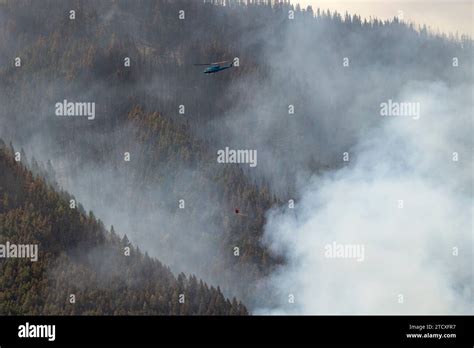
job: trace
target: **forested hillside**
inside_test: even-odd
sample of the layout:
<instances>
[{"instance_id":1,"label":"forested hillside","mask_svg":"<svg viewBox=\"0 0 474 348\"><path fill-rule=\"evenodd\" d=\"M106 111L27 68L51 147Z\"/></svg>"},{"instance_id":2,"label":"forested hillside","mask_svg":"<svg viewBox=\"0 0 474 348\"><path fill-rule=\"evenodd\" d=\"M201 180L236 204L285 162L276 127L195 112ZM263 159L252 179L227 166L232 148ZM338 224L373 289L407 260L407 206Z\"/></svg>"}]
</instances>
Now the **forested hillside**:
<instances>
[{"instance_id":1,"label":"forested hillside","mask_svg":"<svg viewBox=\"0 0 474 348\"><path fill-rule=\"evenodd\" d=\"M402 23L397 19L385 22L292 5L277 1L103 0L20 0L0 2L0 137L34 157L28 167L39 177L33 177L24 166L14 164L9 150L2 149L2 225L2 238L17 236L40 241L42 250L49 256L35 264L22 261L3 261L5 284L9 284L3 295L12 300L0 301L4 313L115 313L210 314L247 313L242 305L223 299L235 296L249 308L287 301L288 294L273 294L264 283L286 261L283 253L272 251L263 240L268 210L277 207L287 210L289 200L299 201L297 186L313 175L342 167L342 152L350 150L360 135L381 121L377 114L380 102L397 95L409 81L423 81L434 76L448 86L472 78L472 71L464 64L455 70L446 68L454 57L465 63L472 54L472 41L465 37L432 34L427 28ZM258 166L218 164L215 151L226 147L258 150ZM55 117L55 104L64 100L96 103L96 119ZM197 64L239 58L239 66L209 77ZM67 208L68 195L68 191L109 228L113 224L117 237L92 216ZM135 250L130 258L119 257L125 235L152 258ZM184 306L175 304L176 293L198 294ZM84 300L71 307L66 303L67 294L74 291ZM21 262L28 285L21 281L12 265ZM194 277L173 274L194 274L220 290L207 288ZM126 278L116 273L124 267L132 276ZM88 257L81 256L82 245L88 245ZM295 106L295 115L289 116L289 105ZM19 292L25 301L12 301ZM343 67L344 58L349 58L350 68ZM42 178L60 192L55 194ZM288 19L289 11L294 11L294 20ZM29 227L21 231L21 220ZM36 162L46 164L41 170Z\"/></svg>"},{"instance_id":2,"label":"forested hillside","mask_svg":"<svg viewBox=\"0 0 474 348\"><path fill-rule=\"evenodd\" d=\"M10 258L1 260L0 314L59 315L69 314L136 315L164 314L179 315L238 315L247 314L245 307L234 298L232 302L224 297L219 288L210 287L194 276L179 274L176 278L168 268L130 244L126 237L120 238L112 231L107 231L100 220L96 219L91 211L87 216L81 208L71 209L70 200L74 198L65 192L57 192L40 177L34 175L19 162L14 161L14 152L1 141L0 148L0 243L37 244L39 249L38 261ZM130 247L130 254L125 250Z\"/></svg>"}]
</instances>

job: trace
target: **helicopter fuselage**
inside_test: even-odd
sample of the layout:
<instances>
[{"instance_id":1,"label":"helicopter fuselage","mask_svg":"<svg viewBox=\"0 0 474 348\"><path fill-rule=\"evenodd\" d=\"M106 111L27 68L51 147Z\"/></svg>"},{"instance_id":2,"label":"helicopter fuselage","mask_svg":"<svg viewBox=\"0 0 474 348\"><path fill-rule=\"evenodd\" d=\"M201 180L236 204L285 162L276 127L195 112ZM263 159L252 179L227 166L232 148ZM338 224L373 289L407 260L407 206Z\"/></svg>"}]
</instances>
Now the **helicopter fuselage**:
<instances>
[{"instance_id":1,"label":"helicopter fuselage","mask_svg":"<svg viewBox=\"0 0 474 348\"><path fill-rule=\"evenodd\" d=\"M206 68L206 69L202 72L206 74L210 74L218 72L223 70L228 69L232 67L232 63L231 65L222 66L218 65L212 65Z\"/></svg>"}]
</instances>

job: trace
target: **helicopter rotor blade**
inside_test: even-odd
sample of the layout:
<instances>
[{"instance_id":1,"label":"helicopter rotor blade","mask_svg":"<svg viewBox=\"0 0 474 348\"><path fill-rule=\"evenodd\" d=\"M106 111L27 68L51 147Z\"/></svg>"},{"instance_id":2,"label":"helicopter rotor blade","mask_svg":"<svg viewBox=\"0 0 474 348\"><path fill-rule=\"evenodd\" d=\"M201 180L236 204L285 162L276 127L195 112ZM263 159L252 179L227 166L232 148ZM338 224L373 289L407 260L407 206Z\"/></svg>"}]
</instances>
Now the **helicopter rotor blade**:
<instances>
[{"instance_id":1,"label":"helicopter rotor blade","mask_svg":"<svg viewBox=\"0 0 474 348\"><path fill-rule=\"evenodd\" d=\"M227 60L225 61L216 62L208 63L199 63L193 64L196 66L208 66L217 65L225 63L232 62L231 60Z\"/></svg>"}]
</instances>

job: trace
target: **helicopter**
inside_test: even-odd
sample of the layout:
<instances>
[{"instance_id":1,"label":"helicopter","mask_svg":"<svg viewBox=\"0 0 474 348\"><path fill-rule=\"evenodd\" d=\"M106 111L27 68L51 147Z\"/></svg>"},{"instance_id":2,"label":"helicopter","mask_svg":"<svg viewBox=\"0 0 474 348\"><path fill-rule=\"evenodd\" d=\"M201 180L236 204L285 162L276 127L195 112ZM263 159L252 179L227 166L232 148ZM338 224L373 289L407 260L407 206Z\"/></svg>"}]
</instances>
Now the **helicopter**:
<instances>
[{"instance_id":1,"label":"helicopter","mask_svg":"<svg viewBox=\"0 0 474 348\"><path fill-rule=\"evenodd\" d=\"M234 62L230 60L226 60L228 61L224 61L211 63L193 64L196 66L209 66L202 72L205 74L210 74L219 72L233 67L234 66Z\"/></svg>"}]
</instances>

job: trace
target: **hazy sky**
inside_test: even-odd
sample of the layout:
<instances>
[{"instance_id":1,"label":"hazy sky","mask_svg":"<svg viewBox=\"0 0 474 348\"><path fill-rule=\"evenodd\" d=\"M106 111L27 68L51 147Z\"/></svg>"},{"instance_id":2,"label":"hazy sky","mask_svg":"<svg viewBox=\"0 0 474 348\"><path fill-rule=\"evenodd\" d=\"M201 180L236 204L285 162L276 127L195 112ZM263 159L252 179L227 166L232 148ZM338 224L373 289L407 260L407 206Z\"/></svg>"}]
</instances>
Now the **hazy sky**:
<instances>
[{"instance_id":1,"label":"hazy sky","mask_svg":"<svg viewBox=\"0 0 474 348\"><path fill-rule=\"evenodd\" d=\"M448 33L451 32L467 33L474 37L474 0L293 0L292 3L299 3L305 6L312 5L314 10L317 8L335 10L342 13L348 12L352 14L359 14L363 17L368 17L370 16L385 19L392 18L402 11L404 20L418 24L425 24L434 30Z\"/></svg>"}]
</instances>

